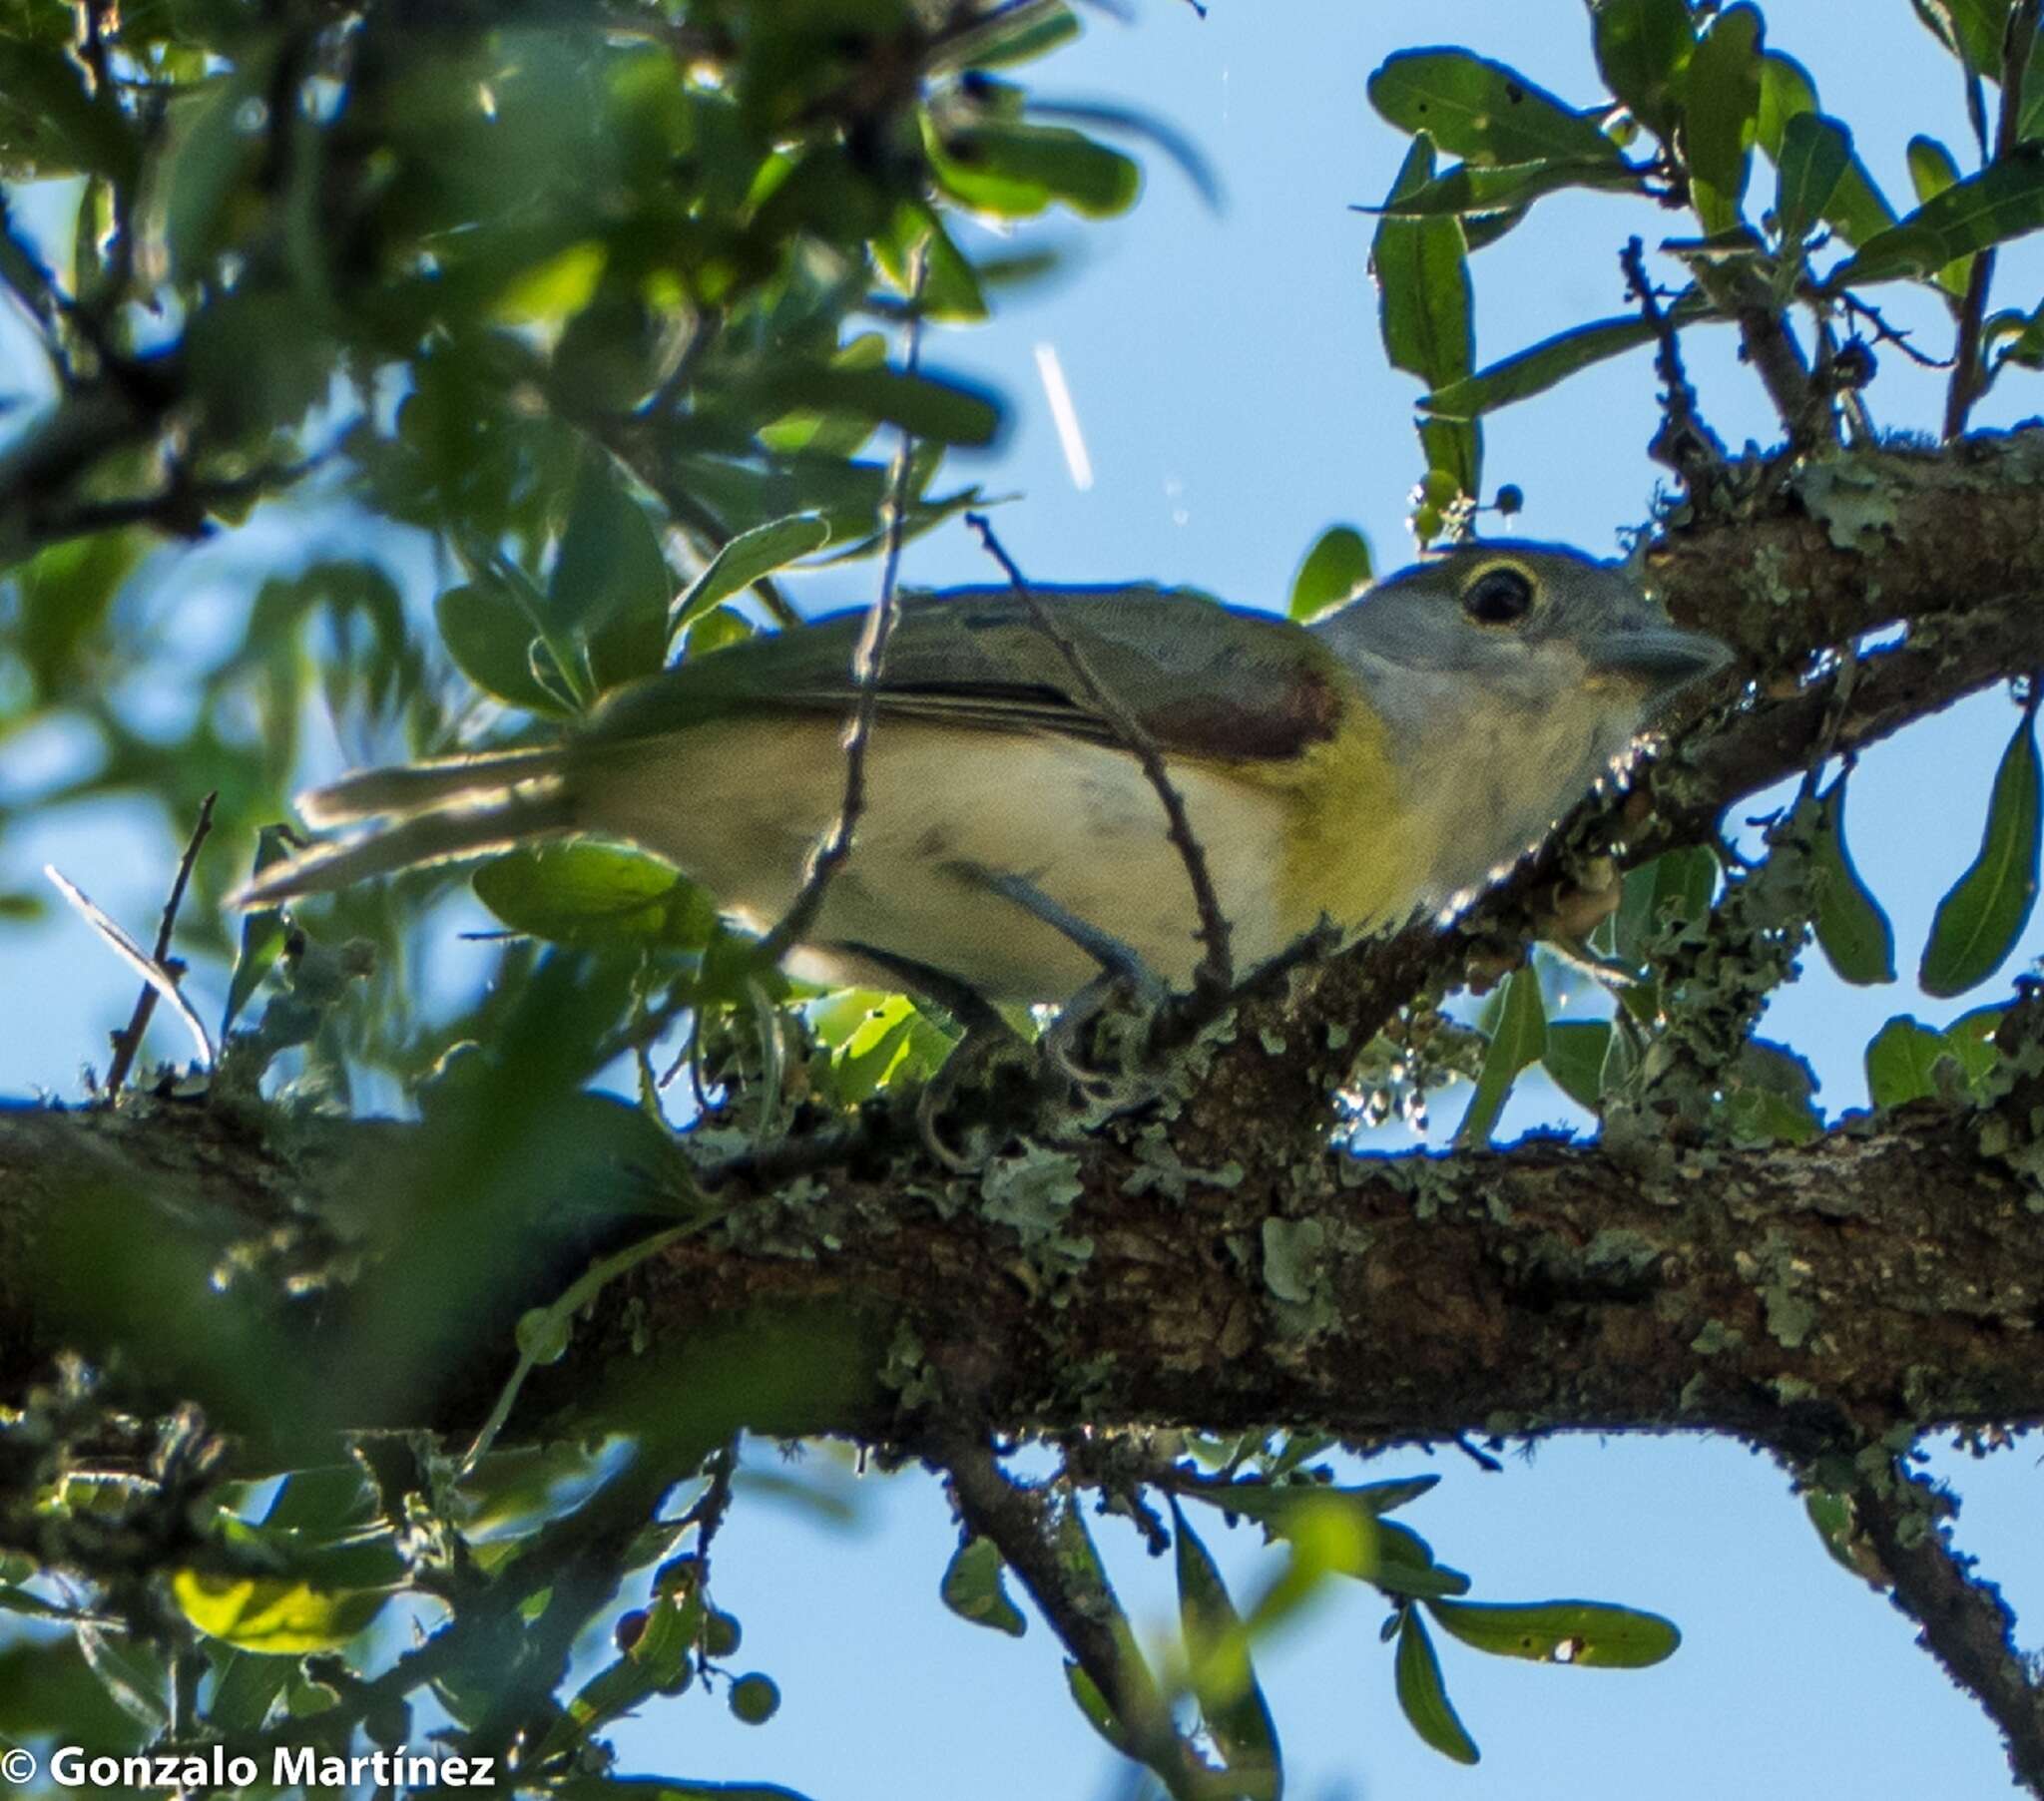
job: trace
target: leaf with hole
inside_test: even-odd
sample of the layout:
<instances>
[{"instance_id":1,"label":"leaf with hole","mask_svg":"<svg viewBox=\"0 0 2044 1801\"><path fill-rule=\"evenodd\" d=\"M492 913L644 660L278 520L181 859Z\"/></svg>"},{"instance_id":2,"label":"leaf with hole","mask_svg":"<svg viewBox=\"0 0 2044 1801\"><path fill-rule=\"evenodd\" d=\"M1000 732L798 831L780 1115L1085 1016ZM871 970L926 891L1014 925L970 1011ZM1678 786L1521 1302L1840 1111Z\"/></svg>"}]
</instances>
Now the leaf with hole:
<instances>
[{"instance_id":1,"label":"leaf with hole","mask_svg":"<svg viewBox=\"0 0 2044 1801\"><path fill-rule=\"evenodd\" d=\"M1667 1659L1680 1646L1681 1633L1672 1621L1653 1613L1613 1604L1573 1600L1512 1604L1442 1600L1423 1603L1436 1622L1458 1640L1491 1654L1588 1667L1643 1668Z\"/></svg>"}]
</instances>

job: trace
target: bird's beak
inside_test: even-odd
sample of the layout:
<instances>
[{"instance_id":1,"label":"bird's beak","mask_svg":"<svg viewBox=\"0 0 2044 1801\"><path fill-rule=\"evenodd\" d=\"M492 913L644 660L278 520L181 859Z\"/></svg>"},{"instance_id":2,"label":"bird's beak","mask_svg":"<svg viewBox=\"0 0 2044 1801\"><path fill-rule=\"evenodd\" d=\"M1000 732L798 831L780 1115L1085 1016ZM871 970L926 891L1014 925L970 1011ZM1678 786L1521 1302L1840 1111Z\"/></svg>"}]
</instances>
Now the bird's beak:
<instances>
[{"instance_id":1,"label":"bird's beak","mask_svg":"<svg viewBox=\"0 0 2044 1801\"><path fill-rule=\"evenodd\" d=\"M1597 642L1591 658L1592 681L1618 679L1632 682L1658 693L1670 693L1723 670L1733 662L1733 653L1718 639L1663 623L1610 633Z\"/></svg>"}]
</instances>

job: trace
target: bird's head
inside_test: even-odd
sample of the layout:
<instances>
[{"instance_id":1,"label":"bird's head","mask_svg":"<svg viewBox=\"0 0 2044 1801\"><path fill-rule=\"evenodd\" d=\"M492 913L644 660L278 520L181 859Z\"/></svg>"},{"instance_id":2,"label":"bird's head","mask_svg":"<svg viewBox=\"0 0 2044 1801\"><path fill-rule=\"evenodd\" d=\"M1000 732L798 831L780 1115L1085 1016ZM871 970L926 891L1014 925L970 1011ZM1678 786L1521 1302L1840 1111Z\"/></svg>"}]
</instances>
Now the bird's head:
<instances>
[{"instance_id":1,"label":"bird's head","mask_svg":"<svg viewBox=\"0 0 2044 1801\"><path fill-rule=\"evenodd\" d=\"M1504 541L1456 547L1375 584L1354 601L1317 620L1311 629L1348 662L1374 669L1372 687L1395 685L1397 673L1448 679L1462 696L1490 698L1505 711L1589 703L1633 731L1680 690L1728 666L1732 655L1716 638L1677 627L1628 570L1561 547Z\"/></svg>"}]
</instances>

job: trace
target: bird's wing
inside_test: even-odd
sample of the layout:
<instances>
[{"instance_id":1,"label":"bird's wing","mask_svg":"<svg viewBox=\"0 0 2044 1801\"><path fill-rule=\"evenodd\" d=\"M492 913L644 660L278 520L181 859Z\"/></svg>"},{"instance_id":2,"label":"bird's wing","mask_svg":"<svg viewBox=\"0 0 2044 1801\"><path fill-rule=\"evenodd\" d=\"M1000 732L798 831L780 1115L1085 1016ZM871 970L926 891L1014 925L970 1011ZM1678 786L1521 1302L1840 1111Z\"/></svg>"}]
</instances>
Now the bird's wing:
<instances>
[{"instance_id":1,"label":"bird's wing","mask_svg":"<svg viewBox=\"0 0 2044 1801\"><path fill-rule=\"evenodd\" d=\"M1134 587L1036 589L1097 683L1129 711L1167 754L1223 761L1284 760L1333 735L1350 685L1333 654L1304 630L1273 616L1228 609L1186 592ZM985 730L1055 733L1108 744L1120 741L1115 724L1089 695L1061 648L1012 588L957 590L906 601L887 649L877 697L880 713ZM725 715L777 710L847 712L858 697L850 665L864 610L727 648L623 691L598 714L590 733L601 745L666 734Z\"/></svg>"}]
</instances>

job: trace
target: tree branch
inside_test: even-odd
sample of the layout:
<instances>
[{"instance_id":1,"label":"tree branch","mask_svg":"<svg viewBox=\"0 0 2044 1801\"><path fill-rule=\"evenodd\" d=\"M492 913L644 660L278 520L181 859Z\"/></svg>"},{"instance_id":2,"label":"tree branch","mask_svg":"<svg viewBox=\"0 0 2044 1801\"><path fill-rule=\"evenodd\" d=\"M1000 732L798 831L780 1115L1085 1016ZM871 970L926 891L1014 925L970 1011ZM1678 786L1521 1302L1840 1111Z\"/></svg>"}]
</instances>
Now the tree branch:
<instances>
[{"instance_id":1,"label":"tree branch","mask_svg":"<svg viewBox=\"0 0 2044 1801\"><path fill-rule=\"evenodd\" d=\"M2044 1696L2031 1663L2014 1641L2015 1618L1996 1585L1973 1575L1973 1560L1954 1550L1940 1516L1955 1511L1949 1498L1926 1479L1890 1462L1849 1488L1855 1533L1886 1576L1893 1604L1919 1626L1918 1642L1932 1654L1957 1686L1975 1697L2002 1734L2015 1781L2044 1795Z\"/></svg>"}]
</instances>

